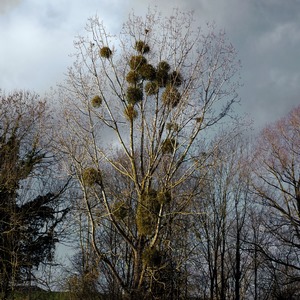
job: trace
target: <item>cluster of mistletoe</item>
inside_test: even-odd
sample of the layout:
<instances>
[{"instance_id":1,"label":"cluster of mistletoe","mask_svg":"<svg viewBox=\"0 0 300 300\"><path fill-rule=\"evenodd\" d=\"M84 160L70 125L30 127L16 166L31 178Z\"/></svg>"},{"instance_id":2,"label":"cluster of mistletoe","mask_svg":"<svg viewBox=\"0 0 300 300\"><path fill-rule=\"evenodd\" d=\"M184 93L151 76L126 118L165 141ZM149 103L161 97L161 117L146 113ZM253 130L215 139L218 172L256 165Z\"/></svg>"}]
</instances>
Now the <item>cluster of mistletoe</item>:
<instances>
[{"instance_id":1,"label":"cluster of mistletoe","mask_svg":"<svg viewBox=\"0 0 300 300\"><path fill-rule=\"evenodd\" d=\"M132 121L138 117L138 112L135 108L135 105L142 101L145 96L152 96L161 97L162 103L170 108L174 108L179 104L181 97L178 87L182 85L183 79L181 74L178 70L171 71L171 65L166 61L162 60L155 66L148 62L147 55L150 51L150 46L143 41L137 40L134 47L136 51L135 55L132 55L128 60L128 65L130 69L125 77L128 84L126 92L126 107L124 113L126 117L129 121ZM112 50L106 46L101 48L99 53L102 58L106 59L110 59L112 55ZM91 100L93 107L99 107L102 102L101 97L96 96Z\"/></svg>"}]
</instances>

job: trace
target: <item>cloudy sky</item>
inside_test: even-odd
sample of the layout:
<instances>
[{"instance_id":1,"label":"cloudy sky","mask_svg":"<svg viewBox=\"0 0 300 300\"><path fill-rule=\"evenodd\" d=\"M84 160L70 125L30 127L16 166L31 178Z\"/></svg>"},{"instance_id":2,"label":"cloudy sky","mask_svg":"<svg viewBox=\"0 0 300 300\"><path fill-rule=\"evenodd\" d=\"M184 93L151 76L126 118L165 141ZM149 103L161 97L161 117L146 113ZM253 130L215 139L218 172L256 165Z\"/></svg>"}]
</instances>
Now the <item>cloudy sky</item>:
<instances>
[{"instance_id":1,"label":"cloudy sky","mask_svg":"<svg viewBox=\"0 0 300 300\"><path fill-rule=\"evenodd\" d=\"M261 127L285 115L294 107L300 104L300 0L150 0L14 0L0 0L0 34L1 38L0 49L0 88L7 92L16 89L29 89L42 94L62 80L67 68L72 63L69 55L74 51L73 41L76 36L84 33L84 27L88 18L97 14L109 30L116 32L133 8L137 14L144 14L150 5L156 5L158 9L166 13L171 12L173 6L183 10L194 10L200 25L209 22L215 22L217 27L225 30L229 39L235 47L242 62L242 70L241 74L243 86L240 90L241 105L240 110L248 113L255 123L256 127Z\"/></svg>"}]
</instances>

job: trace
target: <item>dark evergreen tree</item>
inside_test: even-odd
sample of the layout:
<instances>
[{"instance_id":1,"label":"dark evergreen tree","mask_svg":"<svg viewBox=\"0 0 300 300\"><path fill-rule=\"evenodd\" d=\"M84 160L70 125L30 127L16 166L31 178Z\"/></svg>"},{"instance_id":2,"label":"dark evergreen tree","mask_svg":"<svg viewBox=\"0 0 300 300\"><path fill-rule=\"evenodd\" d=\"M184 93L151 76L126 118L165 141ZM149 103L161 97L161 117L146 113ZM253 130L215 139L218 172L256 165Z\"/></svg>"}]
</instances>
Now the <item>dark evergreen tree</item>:
<instances>
[{"instance_id":1,"label":"dark evergreen tree","mask_svg":"<svg viewBox=\"0 0 300 300\"><path fill-rule=\"evenodd\" d=\"M60 205L60 198L65 188L51 187L56 191L50 191L50 187L53 183L51 176L54 157L51 153L50 146L48 110L45 102L40 101L37 95L26 92L16 92L7 96L2 93L0 104L0 290L2 299L6 299L18 284L23 284L30 280L32 270L41 264L51 261L53 257L55 245L58 241L58 226L66 214L68 210Z\"/></svg>"}]
</instances>

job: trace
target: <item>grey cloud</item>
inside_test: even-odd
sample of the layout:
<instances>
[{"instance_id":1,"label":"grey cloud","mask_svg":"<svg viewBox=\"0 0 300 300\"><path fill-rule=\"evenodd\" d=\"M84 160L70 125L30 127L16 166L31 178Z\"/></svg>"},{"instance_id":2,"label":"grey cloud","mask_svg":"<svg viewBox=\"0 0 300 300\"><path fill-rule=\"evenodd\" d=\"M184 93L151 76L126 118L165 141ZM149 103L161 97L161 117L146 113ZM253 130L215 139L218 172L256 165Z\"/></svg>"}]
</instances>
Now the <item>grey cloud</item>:
<instances>
[{"instance_id":1,"label":"grey cloud","mask_svg":"<svg viewBox=\"0 0 300 300\"><path fill-rule=\"evenodd\" d=\"M6 13L10 10L14 8L16 6L21 3L22 0L1 0L0 5L0 14L2 14Z\"/></svg>"},{"instance_id":2,"label":"grey cloud","mask_svg":"<svg viewBox=\"0 0 300 300\"><path fill-rule=\"evenodd\" d=\"M9 17L0 19L0 33L5 43L0 46L0 62L2 70L0 77L0 88L9 88L30 87L40 92L60 81L67 67L70 63L68 55L73 52L73 43L74 37L81 33L85 34L84 27L88 18L97 14L110 32L116 33L120 30L122 22L126 20L127 16L133 9L136 14L144 15L149 7L157 6L157 10L168 16L176 6L180 10L194 10L194 17L200 26L208 22L215 22L217 29L225 29L229 39L236 48L243 67L241 75L244 86L240 91L241 105L243 110L250 113L258 124L264 124L282 116L300 102L298 96L299 92L300 68L299 52L300 46L300 0L179 0L170 1L166 0L89 0L83 1L55 0L0 0L0 14L6 13L17 7Z\"/></svg>"}]
</instances>

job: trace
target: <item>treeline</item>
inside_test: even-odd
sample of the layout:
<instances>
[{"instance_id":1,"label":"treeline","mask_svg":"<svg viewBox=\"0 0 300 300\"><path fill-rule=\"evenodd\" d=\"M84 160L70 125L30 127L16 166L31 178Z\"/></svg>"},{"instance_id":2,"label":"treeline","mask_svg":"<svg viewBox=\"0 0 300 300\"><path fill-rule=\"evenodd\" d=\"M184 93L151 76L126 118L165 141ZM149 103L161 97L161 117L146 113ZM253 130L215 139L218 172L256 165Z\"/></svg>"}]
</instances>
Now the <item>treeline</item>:
<instances>
[{"instance_id":1,"label":"treeline","mask_svg":"<svg viewBox=\"0 0 300 300\"><path fill-rule=\"evenodd\" d=\"M70 299L98 299L105 294L108 299L299 299L300 180L299 163L300 139L300 107L296 108L287 116L254 136L250 135L244 120L234 113L237 96L239 63L234 48L227 40L223 32L217 32L212 26L200 31L191 14L173 10L173 16L165 18L153 10L144 18L131 14L118 36L110 35L97 17L89 20L86 37L79 37L74 44L77 52L73 66L69 68L65 81L49 96L43 100L32 92L1 93L0 112L0 283L2 299L9 299L21 285L38 285L48 289L56 287L68 292ZM57 265L54 251L59 242L72 244L75 254L66 266Z\"/></svg>"}]
</instances>

